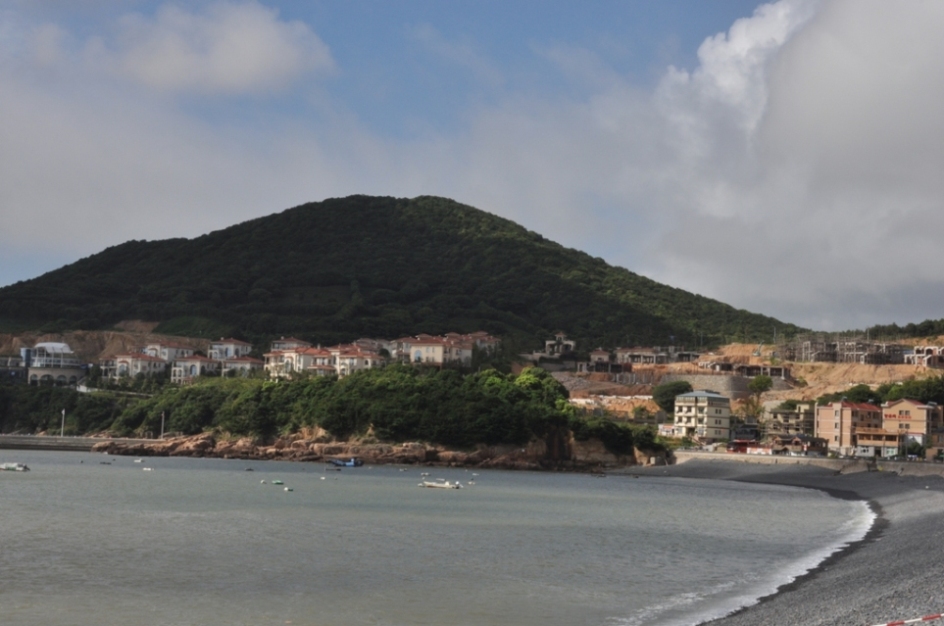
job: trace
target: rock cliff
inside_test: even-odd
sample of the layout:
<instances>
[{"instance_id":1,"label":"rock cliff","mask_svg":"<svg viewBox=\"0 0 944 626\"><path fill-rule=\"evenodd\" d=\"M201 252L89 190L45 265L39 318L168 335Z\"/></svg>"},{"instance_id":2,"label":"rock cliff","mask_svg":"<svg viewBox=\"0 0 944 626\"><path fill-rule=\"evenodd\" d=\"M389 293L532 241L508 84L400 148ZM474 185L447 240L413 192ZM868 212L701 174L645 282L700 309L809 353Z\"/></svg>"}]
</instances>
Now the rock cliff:
<instances>
[{"instance_id":1,"label":"rock cliff","mask_svg":"<svg viewBox=\"0 0 944 626\"><path fill-rule=\"evenodd\" d=\"M546 441L536 440L524 446L479 446L472 450L452 450L439 446L415 442L397 444L353 441L346 442L326 441L323 433L306 433L279 439L267 446L247 438L233 440L223 439L207 434L142 443L126 444L106 440L94 445L93 452L138 456L178 456L265 460L285 460L307 462L324 462L330 459L359 458L367 464L396 464L539 470L591 470L665 462L664 457L640 451L633 455L617 456L607 451L601 442L594 440L578 442L571 439L562 446L557 441L551 450Z\"/></svg>"}]
</instances>

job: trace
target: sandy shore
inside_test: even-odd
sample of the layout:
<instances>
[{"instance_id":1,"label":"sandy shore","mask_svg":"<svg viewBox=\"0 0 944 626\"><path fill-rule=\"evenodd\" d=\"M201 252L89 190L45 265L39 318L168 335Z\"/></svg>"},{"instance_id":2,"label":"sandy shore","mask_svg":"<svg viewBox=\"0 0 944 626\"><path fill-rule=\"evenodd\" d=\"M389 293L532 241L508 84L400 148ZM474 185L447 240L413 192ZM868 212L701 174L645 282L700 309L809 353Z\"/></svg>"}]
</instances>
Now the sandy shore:
<instances>
[{"instance_id":1,"label":"sandy shore","mask_svg":"<svg viewBox=\"0 0 944 626\"><path fill-rule=\"evenodd\" d=\"M795 626L834 625L864 626L914 618L944 612L944 478L938 475L920 476L902 476L890 471L837 474L836 470L804 465L757 465L720 460L693 460L674 466L633 469L636 474L716 479L788 485L821 489L837 497L855 498L868 501L878 516L876 523L865 539L832 556L814 570L754 605L729 616L710 622L711 626ZM776 532L776 522L772 521L771 532ZM929 623L944 625L943 620Z\"/></svg>"}]
</instances>

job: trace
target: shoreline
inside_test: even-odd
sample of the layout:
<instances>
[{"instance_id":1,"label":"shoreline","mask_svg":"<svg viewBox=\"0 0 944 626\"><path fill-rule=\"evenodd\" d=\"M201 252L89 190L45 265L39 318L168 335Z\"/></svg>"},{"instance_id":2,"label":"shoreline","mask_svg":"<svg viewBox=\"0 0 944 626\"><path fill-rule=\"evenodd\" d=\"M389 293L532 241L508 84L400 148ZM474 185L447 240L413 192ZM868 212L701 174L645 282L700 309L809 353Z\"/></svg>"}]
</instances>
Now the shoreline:
<instances>
[{"instance_id":1,"label":"shoreline","mask_svg":"<svg viewBox=\"0 0 944 626\"><path fill-rule=\"evenodd\" d=\"M832 497L864 501L876 516L864 537L832 553L810 570L779 586L776 591L725 616L701 622L701 626L779 626L838 625L863 626L936 614L944 610L944 595L941 581L944 571L940 558L944 552L944 478L940 475L900 475L894 472L857 472L845 475L829 469L807 465L758 465L720 458L716 459L695 459L673 466L634 468L629 473L640 476L698 478L799 487L820 490Z\"/></svg>"}]
</instances>

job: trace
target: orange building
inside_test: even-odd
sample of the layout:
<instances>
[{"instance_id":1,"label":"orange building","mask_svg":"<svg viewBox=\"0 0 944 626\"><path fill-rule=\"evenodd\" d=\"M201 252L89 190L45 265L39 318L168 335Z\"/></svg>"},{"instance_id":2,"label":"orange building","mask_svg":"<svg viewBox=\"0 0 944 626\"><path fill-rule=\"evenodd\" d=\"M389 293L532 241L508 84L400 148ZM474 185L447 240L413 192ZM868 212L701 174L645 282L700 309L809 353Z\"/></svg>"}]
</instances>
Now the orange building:
<instances>
[{"instance_id":1,"label":"orange building","mask_svg":"<svg viewBox=\"0 0 944 626\"><path fill-rule=\"evenodd\" d=\"M866 403L854 403L843 400L823 406L817 407L814 431L814 435L827 441L831 452L850 456L855 454L857 437L859 429L882 429L882 412L880 407Z\"/></svg>"}]
</instances>

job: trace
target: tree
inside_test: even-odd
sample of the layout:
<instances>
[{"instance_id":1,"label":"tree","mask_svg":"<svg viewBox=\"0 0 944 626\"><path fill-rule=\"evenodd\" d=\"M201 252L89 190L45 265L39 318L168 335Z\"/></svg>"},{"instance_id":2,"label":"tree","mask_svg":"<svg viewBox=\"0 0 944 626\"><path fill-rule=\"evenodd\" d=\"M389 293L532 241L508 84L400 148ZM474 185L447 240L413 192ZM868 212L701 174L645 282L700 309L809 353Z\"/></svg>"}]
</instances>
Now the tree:
<instances>
[{"instance_id":1,"label":"tree","mask_svg":"<svg viewBox=\"0 0 944 626\"><path fill-rule=\"evenodd\" d=\"M693 391L691 384L686 381L675 381L656 386L653 390L653 401L664 411L668 414L674 414L674 404L676 396Z\"/></svg>"},{"instance_id":2,"label":"tree","mask_svg":"<svg viewBox=\"0 0 944 626\"><path fill-rule=\"evenodd\" d=\"M770 390L773 386L773 381L771 377L767 375L757 375L748 383L748 388L757 399L763 393Z\"/></svg>"}]
</instances>

